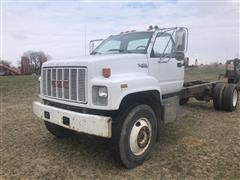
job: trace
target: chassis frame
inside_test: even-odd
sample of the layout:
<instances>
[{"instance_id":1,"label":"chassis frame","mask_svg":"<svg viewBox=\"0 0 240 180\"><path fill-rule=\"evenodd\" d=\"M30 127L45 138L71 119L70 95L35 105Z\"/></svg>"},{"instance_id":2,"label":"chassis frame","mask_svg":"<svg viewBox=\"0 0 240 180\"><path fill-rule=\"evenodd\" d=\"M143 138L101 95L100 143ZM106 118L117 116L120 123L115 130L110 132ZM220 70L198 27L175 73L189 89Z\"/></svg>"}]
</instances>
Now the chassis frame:
<instances>
[{"instance_id":1,"label":"chassis frame","mask_svg":"<svg viewBox=\"0 0 240 180\"><path fill-rule=\"evenodd\" d=\"M235 84L239 92L240 90L240 59L234 58L236 59L228 60L226 61L225 70L225 74L220 74L219 76L219 80L217 81L213 81L211 82L199 80L186 82L184 83L182 91L180 93L180 100L185 98L186 102L188 99L193 97L200 101L209 101L213 99L213 95L215 86L219 83L231 84ZM223 77L227 79L227 81L221 81L221 77ZM232 65L232 69L228 68Z\"/></svg>"}]
</instances>

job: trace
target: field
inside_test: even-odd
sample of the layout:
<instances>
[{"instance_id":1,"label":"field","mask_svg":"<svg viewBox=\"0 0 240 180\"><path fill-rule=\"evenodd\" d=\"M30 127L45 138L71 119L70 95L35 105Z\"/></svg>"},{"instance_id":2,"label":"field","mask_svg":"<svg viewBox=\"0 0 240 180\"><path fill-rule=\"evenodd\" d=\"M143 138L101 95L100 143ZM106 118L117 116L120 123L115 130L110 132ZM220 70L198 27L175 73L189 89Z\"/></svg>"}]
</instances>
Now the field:
<instances>
[{"instance_id":1,"label":"field","mask_svg":"<svg viewBox=\"0 0 240 180\"><path fill-rule=\"evenodd\" d=\"M37 76L9 76L7 77L0 77L0 105L1 139L0 156L1 160L0 179L89 179L130 179L134 178L145 179L240 179L240 106L235 113L217 112L213 109L212 103L200 102L192 100L181 110L182 114L177 121L166 125L162 128L160 140L152 154L152 158L144 163L143 165L131 170L124 169L113 160L104 139L83 135L76 134L71 139L58 139L51 135L45 128L43 122L33 115L31 105L32 101L37 100ZM196 68L187 70L187 80L200 78L213 80L217 79L219 73L223 72L223 68L207 67L209 68Z\"/></svg>"}]
</instances>

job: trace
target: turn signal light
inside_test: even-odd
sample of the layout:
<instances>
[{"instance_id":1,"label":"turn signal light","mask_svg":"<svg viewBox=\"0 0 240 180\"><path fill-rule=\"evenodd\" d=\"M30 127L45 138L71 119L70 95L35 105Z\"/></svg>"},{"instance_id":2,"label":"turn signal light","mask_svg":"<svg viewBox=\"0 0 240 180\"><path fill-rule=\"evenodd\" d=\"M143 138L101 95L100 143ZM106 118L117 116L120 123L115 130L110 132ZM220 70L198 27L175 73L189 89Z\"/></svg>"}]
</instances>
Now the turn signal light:
<instances>
[{"instance_id":1,"label":"turn signal light","mask_svg":"<svg viewBox=\"0 0 240 180\"><path fill-rule=\"evenodd\" d=\"M104 68L103 67L102 72L103 77L108 78L111 76L111 69L109 68Z\"/></svg>"}]
</instances>

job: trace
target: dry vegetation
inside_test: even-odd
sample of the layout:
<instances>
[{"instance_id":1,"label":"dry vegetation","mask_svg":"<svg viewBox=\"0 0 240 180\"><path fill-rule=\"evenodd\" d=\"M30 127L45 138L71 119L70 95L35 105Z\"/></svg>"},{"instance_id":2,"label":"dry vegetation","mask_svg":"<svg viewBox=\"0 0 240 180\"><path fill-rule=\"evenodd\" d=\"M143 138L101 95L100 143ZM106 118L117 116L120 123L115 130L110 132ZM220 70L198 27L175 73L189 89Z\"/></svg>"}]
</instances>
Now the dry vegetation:
<instances>
[{"instance_id":1,"label":"dry vegetation","mask_svg":"<svg viewBox=\"0 0 240 180\"><path fill-rule=\"evenodd\" d=\"M67 179L92 178L110 179L114 178L119 179L124 178L157 179L240 179L240 107L235 113L218 112L214 111L211 103L199 102L192 100L181 110L185 113L178 120L162 127L160 143L156 147L152 155L152 158L140 166L132 170L127 170L118 165L112 158L106 144L105 140L91 136L81 135L76 135L69 139L60 140L52 136L45 128L42 122L32 114L31 102L37 99L36 87L37 77L32 76L0 77L0 92L1 150L1 160L0 179ZM216 79L222 68L217 69L213 68L203 68L199 69L187 69L188 79L198 78L211 79Z\"/></svg>"}]
</instances>

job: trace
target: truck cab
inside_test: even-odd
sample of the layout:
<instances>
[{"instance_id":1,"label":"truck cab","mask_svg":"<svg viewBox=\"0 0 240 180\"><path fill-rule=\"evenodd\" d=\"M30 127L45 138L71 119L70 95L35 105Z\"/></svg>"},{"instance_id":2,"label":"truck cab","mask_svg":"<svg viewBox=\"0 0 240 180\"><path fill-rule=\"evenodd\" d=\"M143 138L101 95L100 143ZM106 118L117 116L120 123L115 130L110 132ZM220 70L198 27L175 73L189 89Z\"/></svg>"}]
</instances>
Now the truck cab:
<instances>
[{"instance_id":1,"label":"truck cab","mask_svg":"<svg viewBox=\"0 0 240 180\"><path fill-rule=\"evenodd\" d=\"M109 139L110 148L115 158L127 168L132 168L141 164L148 158L155 143L158 138L160 124L166 114L166 102L171 102L182 89L184 82L184 54L187 48L187 39L188 33L187 29L183 27L165 28L151 27L146 31L130 31L110 36L94 49L89 56L85 56L68 59L56 60L48 61L43 64L39 81L40 91L39 96L43 102L33 102L33 112L44 121L47 129L55 136L61 138L70 136L73 131L90 134L103 137Z\"/></svg>"}]
</instances>

